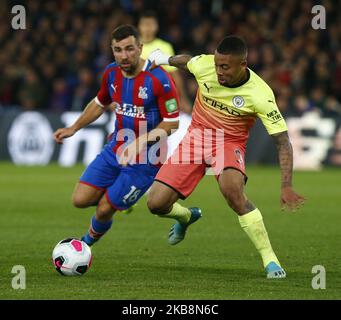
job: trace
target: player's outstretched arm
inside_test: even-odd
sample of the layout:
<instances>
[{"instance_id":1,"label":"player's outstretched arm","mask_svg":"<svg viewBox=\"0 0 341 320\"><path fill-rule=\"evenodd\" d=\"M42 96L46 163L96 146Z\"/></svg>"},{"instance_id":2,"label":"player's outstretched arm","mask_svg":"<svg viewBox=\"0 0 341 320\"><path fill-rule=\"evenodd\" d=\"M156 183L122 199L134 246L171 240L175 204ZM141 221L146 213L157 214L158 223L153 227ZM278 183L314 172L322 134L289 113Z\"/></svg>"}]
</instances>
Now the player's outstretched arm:
<instances>
[{"instance_id":1,"label":"player's outstretched arm","mask_svg":"<svg viewBox=\"0 0 341 320\"><path fill-rule=\"evenodd\" d=\"M272 135L275 141L276 146L278 151L280 168L281 168L281 201L280 199L282 209L288 208L289 210L294 211L300 207L304 202L305 198L295 192L292 188L293 159L293 152L292 147L287 131Z\"/></svg>"},{"instance_id":2,"label":"player's outstretched arm","mask_svg":"<svg viewBox=\"0 0 341 320\"><path fill-rule=\"evenodd\" d=\"M187 68L187 64L192 58L192 56L184 54L179 55L171 56L169 59L169 63L170 65L178 68L189 72L189 69Z\"/></svg>"},{"instance_id":3,"label":"player's outstretched arm","mask_svg":"<svg viewBox=\"0 0 341 320\"><path fill-rule=\"evenodd\" d=\"M102 107L95 102L94 98L87 106L84 110L82 114L80 116L72 126L65 128L60 128L55 131L54 135L54 139L57 143L61 144L63 143L63 139L66 138L73 136L77 131L91 123L101 116L105 110L106 109Z\"/></svg>"},{"instance_id":4,"label":"player's outstretched arm","mask_svg":"<svg viewBox=\"0 0 341 320\"><path fill-rule=\"evenodd\" d=\"M192 56L184 54L171 56L162 52L160 49L156 49L149 55L148 59L153 62L153 66L151 69L155 68L156 66L163 65L170 65L186 71L189 71L187 67L187 63L192 59Z\"/></svg>"}]
</instances>

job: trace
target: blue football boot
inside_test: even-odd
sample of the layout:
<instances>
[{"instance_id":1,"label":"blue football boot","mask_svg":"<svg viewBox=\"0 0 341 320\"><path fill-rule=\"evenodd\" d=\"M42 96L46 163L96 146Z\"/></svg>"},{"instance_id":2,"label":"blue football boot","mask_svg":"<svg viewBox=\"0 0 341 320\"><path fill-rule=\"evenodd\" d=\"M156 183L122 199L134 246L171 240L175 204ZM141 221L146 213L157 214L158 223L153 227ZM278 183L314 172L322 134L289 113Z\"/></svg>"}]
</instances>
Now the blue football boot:
<instances>
[{"instance_id":1,"label":"blue football boot","mask_svg":"<svg viewBox=\"0 0 341 320\"><path fill-rule=\"evenodd\" d=\"M267 278L270 279L284 278L286 277L286 273L283 268L276 263L275 262L271 262L265 267L266 275L267 273Z\"/></svg>"},{"instance_id":2,"label":"blue football boot","mask_svg":"<svg viewBox=\"0 0 341 320\"><path fill-rule=\"evenodd\" d=\"M168 243L171 245L175 245L180 242L185 238L186 231L188 227L202 217L201 210L200 208L194 207L193 208L189 208L191 215L190 220L185 224L181 224L180 222L176 222L172 227L170 230L168 237Z\"/></svg>"}]
</instances>

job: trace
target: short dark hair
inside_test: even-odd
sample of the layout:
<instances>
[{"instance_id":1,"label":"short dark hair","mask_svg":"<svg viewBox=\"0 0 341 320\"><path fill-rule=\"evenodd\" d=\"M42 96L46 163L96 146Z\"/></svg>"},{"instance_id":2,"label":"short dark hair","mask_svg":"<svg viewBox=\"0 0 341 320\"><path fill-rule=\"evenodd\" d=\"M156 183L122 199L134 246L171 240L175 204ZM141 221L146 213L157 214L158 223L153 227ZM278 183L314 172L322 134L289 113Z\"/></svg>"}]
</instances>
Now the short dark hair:
<instances>
[{"instance_id":1,"label":"short dark hair","mask_svg":"<svg viewBox=\"0 0 341 320\"><path fill-rule=\"evenodd\" d=\"M221 40L217 47L217 52L221 54L225 54L240 55L246 56L247 54L247 46L245 42L242 38L237 36L231 35L232 36L228 36Z\"/></svg>"},{"instance_id":2,"label":"short dark hair","mask_svg":"<svg viewBox=\"0 0 341 320\"><path fill-rule=\"evenodd\" d=\"M156 20L157 22L158 20L158 18L156 12L152 10L148 10L143 12L139 15L139 21L140 23L141 19L146 18L152 18Z\"/></svg>"},{"instance_id":3,"label":"short dark hair","mask_svg":"<svg viewBox=\"0 0 341 320\"><path fill-rule=\"evenodd\" d=\"M118 41L120 41L130 36L134 36L137 40L139 43L139 35L138 31L134 26L130 25L122 25L118 27L112 32L112 39Z\"/></svg>"}]
</instances>

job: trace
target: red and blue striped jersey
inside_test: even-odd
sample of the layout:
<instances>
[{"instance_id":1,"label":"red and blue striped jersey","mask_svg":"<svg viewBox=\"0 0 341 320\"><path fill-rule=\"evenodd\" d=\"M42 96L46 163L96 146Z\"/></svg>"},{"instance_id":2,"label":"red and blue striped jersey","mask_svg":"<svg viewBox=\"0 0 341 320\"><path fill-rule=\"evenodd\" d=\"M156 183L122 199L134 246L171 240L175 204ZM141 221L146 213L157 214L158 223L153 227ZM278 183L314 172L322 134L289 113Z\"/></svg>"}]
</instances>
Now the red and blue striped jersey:
<instances>
[{"instance_id":1,"label":"red and blue striped jersey","mask_svg":"<svg viewBox=\"0 0 341 320\"><path fill-rule=\"evenodd\" d=\"M102 106L113 104L115 107L116 118L114 135L113 133L110 144L114 153L123 142L117 139L117 133L122 129L129 129L134 131L136 138L140 135L140 128L145 127L147 132L157 127L160 122L165 121L179 121L179 100L173 79L164 69L160 67L150 70L151 62L147 60L141 72L134 78L125 78L120 68L115 62L108 65L105 70L102 79L101 87L95 99L96 103Z\"/></svg>"}]
</instances>

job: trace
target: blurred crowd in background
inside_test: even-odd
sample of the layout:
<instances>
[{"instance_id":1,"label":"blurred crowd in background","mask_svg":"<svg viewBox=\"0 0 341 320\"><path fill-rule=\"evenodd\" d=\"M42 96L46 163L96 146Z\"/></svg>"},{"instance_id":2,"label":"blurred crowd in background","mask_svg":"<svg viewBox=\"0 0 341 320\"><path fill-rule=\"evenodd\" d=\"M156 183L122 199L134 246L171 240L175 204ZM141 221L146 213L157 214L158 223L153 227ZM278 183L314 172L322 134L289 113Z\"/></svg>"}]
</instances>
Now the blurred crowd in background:
<instances>
[{"instance_id":1,"label":"blurred crowd in background","mask_svg":"<svg viewBox=\"0 0 341 320\"><path fill-rule=\"evenodd\" d=\"M202 53L213 53L218 42L226 35L237 34L245 39L249 48L248 63L250 68L259 74L274 90L279 108L285 116L299 116L308 111L316 109L326 116L341 116L341 1L323 0L318 2L326 8L326 30L314 30L311 25L311 21L314 16L310 11L317 2L310 0L297 1L293 0L270 1L176 0L57 0L30 0L26 1L0 1L0 108L16 107L25 110L36 109L57 112L72 110L79 111L97 94L102 73L106 65L113 60L110 44L112 30L120 24L136 24L139 16L143 11L153 9L158 16L160 28L158 37L172 43L176 53L188 53L194 55ZM24 4L27 13L26 30L12 30L11 25L11 7L16 4ZM193 101L197 86L191 75L181 73L189 96Z\"/></svg>"}]
</instances>

